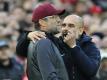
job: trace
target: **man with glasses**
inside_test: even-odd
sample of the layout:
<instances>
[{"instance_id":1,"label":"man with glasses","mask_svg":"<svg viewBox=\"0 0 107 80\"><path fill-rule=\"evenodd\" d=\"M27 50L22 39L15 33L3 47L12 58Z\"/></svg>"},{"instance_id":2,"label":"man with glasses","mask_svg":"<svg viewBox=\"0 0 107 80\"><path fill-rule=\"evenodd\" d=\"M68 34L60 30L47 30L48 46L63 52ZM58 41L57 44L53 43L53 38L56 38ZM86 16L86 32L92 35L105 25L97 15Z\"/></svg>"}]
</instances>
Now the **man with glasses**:
<instances>
[{"instance_id":1,"label":"man with glasses","mask_svg":"<svg viewBox=\"0 0 107 80\"><path fill-rule=\"evenodd\" d=\"M31 39L34 43L36 39L37 40L40 40L42 38L46 38L45 35L46 37L45 33L43 33L46 32L47 32L47 30L45 26L46 26L46 25L51 24L50 28L53 28L52 31L54 28L55 27L60 25L61 20L60 22L60 20L59 15L63 14L65 10L60 9L58 10L56 9L54 5L49 3L49 5L47 4L41 3L43 4L38 4L34 11L33 10L32 20L34 24L34 26L36 30L37 31L25 31L20 35L18 39L18 43L16 47L16 51L19 56L27 58L25 57L27 57L28 47L30 41ZM48 17L50 17L49 19L50 23L49 21L48 24L45 22L44 23L43 19L46 21ZM58 28L60 27L54 29L57 29L53 31L55 32L53 33L57 33L59 29ZM43 27L41 29L40 26L41 26L40 23L42 23ZM38 19L40 18L42 18L42 20L41 19L39 23ZM38 32L40 31L40 30L44 32ZM52 18L55 18L53 21ZM51 32L50 30L48 33Z\"/></svg>"},{"instance_id":2,"label":"man with glasses","mask_svg":"<svg viewBox=\"0 0 107 80\"><path fill-rule=\"evenodd\" d=\"M23 46L26 46L27 48L28 45L29 44L28 54L27 59L28 64L27 68L28 74L28 79L31 80L68 80L68 76L67 73L62 57L59 55L61 55L58 49L54 43L52 42L57 41L57 38L54 37L55 34L59 32L60 24L61 26L61 21L58 15L62 14L65 11L63 10L59 10L54 7L55 6L49 3L43 3L41 4L35 8L34 12L33 10L33 14L32 21L34 22L36 29L36 30L45 32L47 37L46 39L42 39L42 40L33 42L31 41L30 43L25 41L26 42L23 42L27 44L27 46L25 44L21 44L23 45L19 47L23 49L24 49ZM35 32L31 32L27 34L29 35L28 36L33 33L37 34ZM25 39L27 36L26 34L26 36ZM37 38L36 35L35 37ZM24 40L23 37L22 39ZM31 40L33 40L32 38Z\"/></svg>"}]
</instances>

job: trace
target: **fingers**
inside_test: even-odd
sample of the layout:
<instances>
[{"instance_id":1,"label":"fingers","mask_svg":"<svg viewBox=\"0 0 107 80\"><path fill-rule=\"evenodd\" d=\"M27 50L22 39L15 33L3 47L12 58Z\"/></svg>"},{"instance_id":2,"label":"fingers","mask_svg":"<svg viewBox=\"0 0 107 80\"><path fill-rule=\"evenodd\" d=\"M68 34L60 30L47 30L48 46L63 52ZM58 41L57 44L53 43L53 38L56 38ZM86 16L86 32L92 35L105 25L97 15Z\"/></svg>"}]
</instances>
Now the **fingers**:
<instances>
[{"instance_id":1,"label":"fingers","mask_svg":"<svg viewBox=\"0 0 107 80\"><path fill-rule=\"evenodd\" d=\"M33 41L34 44L35 42L34 38L30 39Z\"/></svg>"},{"instance_id":2,"label":"fingers","mask_svg":"<svg viewBox=\"0 0 107 80\"><path fill-rule=\"evenodd\" d=\"M39 31L38 33L44 36L46 36L45 32L41 32Z\"/></svg>"},{"instance_id":3,"label":"fingers","mask_svg":"<svg viewBox=\"0 0 107 80\"><path fill-rule=\"evenodd\" d=\"M64 38L64 42L71 41L76 38L74 37L75 35L75 34L71 32L68 32L66 36Z\"/></svg>"},{"instance_id":4,"label":"fingers","mask_svg":"<svg viewBox=\"0 0 107 80\"><path fill-rule=\"evenodd\" d=\"M42 38L47 38L44 36L46 36L44 32L36 31L32 32L30 32L27 37L35 43L35 40L40 40Z\"/></svg>"},{"instance_id":5,"label":"fingers","mask_svg":"<svg viewBox=\"0 0 107 80\"><path fill-rule=\"evenodd\" d=\"M45 33L39 32L34 32L34 35L40 38L46 38L46 37Z\"/></svg>"},{"instance_id":6,"label":"fingers","mask_svg":"<svg viewBox=\"0 0 107 80\"><path fill-rule=\"evenodd\" d=\"M37 35L33 35L33 37L32 38L36 40L40 40L41 38Z\"/></svg>"},{"instance_id":7,"label":"fingers","mask_svg":"<svg viewBox=\"0 0 107 80\"><path fill-rule=\"evenodd\" d=\"M34 35L30 37L31 41L33 41L33 43L35 43L37 39L38 40L42 39L38 37Z\"/></svg>"},{"instance_id":8,"label":"fingers","mask_svg":"<svg viewBox=\"0 0 107 80\"><path fill-rule=\"evenodd\" d=\"M65 42L71 39L73 37L71 35L73 34L68 33L64 38L64 40Z\"/></svg>"}]
</instances>

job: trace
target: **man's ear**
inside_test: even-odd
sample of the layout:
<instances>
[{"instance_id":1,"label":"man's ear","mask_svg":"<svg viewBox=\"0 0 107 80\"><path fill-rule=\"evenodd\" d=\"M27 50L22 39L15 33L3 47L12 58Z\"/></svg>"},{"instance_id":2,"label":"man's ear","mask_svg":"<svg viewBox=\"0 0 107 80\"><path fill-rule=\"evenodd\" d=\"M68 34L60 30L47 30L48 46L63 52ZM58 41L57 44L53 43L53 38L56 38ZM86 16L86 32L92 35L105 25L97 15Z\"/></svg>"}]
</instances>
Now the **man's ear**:
<instances>
[{"instance_id":1,"label":"man's ear","mask_svg":"<svg viewBox=\"0 0 107 80\"><path fill-rule=\"evenodd\" d=\"M81 35L83 33L84 29L82 26L80 29L79 27L79 35Z\"/></svg>"},{"instance_id":2,"label":"man's ear","mask_svg":"<svg viewBox=\"0 0 107 80\"><path fill-rule=\"evenodd\" d=\"M39 19L39 23L42 27L46 27L47 26L47 22L41 19Z\"/></svg>"}]
</instances>

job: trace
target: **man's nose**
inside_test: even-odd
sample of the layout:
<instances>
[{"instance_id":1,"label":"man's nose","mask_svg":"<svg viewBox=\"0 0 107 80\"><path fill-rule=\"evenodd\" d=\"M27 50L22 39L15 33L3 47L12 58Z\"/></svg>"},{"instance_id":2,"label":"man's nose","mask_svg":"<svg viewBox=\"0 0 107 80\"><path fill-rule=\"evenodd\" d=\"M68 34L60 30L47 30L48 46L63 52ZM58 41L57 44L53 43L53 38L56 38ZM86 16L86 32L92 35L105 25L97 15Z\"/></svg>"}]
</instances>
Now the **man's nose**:
<instances>
[{"instance_id":1,"label":"man's nose","mask_svg":"<svg viewBox=\"0 0 107 80\"><path fill-rule=\"evenodd\" d=\"M65 33L68 32L68 28L66 27L64 28L63 29L64 34Z\"/></svg>"},{"instance_id":2,"label":"man's nose","mask_svg":"<svg viewBox=\"0 0 107 80\"><path fill-rule=\"evenodd\" d=\"M68 31L68 26L66 25L63 29L63 30Z\"/></svg>"},{"instance_id":3,"label":"man's nose","mask_svg":"<svg viewBox=\"0 0 107 80\"><path fill-rule=\"evenodd\" d=\"M68 32L68 30L66 29L64 29L63 32Z\"/></svg>"},{"instance_id":4,"label":"man's nose","mask_svg":"<svg viewBox=\"0 0 107 80\"><path fill-rule=\"evenodd\" d=\"M59 20L56 22L60 25L61 25L61 21Z\"/></svg>"}]
</instances>

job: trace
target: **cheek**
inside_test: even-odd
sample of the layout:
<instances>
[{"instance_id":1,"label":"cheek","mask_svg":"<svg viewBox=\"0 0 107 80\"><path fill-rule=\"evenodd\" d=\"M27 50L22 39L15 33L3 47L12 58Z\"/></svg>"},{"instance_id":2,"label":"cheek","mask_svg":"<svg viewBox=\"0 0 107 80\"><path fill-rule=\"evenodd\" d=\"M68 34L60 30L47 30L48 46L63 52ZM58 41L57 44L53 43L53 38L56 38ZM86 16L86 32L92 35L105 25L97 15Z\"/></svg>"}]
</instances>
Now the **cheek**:
<instances>
[{"instance_id":1,"label":"cheek","mask_svg":"<svg viewBox=\"0 0 107 80\"><path fill-rule=\"evenodd\" d=\"M56 19L52 19L51 22L51 24L56 25L58 25L58 23Z\"/></svg>"},{"instance_id":2,"label":"cheek","mask_svg":"<svg viewBox=\"0 0 107 80\"><path fill-rule=\"evenodd\" d=\"M54 20L51 20L51 18L48 22L48 26L53 26L53 24L55 24Z\"/></svg>"},{"instance_id":3,"label":"cheek","mask_svg":"<svg viewBox=\"0 0 107 80\"><path fill-rule=\"evenodd\" d=\"M76 38L77 40L79 36L79 32L78 29L74 28L73 31L74 35L75 33Z\"/></svg>"},{"instance_id":4,"label":"cheek","mask_svg":"<svg viewBox=\"0 0 107 80\"><path fill-rule=\"evenodd\" d=\"M76 34L76 29L74 28L69 28L68 30L73 33Z\"/></svg>"},{"instance_id":5,"label":"cheek","mask_svg":"<svg viewBox=\"0 0 107 80\"><path fill-rule=\"evenodd\" d=\"M62 26L60 30L62 32L65 30Z\"/></svg>"},{"instance_id":6,"label":"cheek","mask_svg":"<svg viewBox=\"0 0 107 80\"><path fill-rule=\"evenodd\" d=\"M57 28L61 33L61 26L58 26Z\"/></svg>"},{"instance_id":7,"label":"cheek","mask_svg":"<svg viewBox=\"0 0 107 80\"><path fill-rule=\"evenodd\" d=\"M75 32L76 39L78 39L79 35L79 33L76 29Z\"/></svg>"},{"instance_id":8,"label":"cheek","mask_svg":"<svg viewBox=\"0 0 107 80\"><path fill-rule=\"evenodd\" d=\"M54 19L52 22L53 25L58 25L56 21Z\"/></svg>"}]
</instances>

